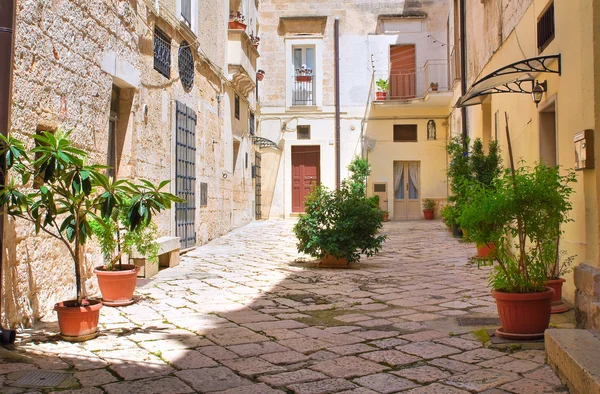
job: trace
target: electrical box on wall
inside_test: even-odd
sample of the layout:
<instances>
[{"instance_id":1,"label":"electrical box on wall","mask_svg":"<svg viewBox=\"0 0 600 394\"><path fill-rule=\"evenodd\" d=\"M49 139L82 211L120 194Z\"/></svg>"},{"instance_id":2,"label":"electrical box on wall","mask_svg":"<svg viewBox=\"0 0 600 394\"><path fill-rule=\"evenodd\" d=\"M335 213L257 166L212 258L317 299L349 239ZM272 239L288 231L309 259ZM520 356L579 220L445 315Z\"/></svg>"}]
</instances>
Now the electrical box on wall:
<instances>
[{"instance_id":1,"label":"electrical box on wall","mask_svg":"<svg viewBox=\"0 0 600 394\"><path fill-rule=\"evenodd\" d=\"M574 134L575 156L575 162L574 169L576 170L593 169L595 160L594 155L594 141L593 130L587 129Z\"/></svg>"}]
</instances>

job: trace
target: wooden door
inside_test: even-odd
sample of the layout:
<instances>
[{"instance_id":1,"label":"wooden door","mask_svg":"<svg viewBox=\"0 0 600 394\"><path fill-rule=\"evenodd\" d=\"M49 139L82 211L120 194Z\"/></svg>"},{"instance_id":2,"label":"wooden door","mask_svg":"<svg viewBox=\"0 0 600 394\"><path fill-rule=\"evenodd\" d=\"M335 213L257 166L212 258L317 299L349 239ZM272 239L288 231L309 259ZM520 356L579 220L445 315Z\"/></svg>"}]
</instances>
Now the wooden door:
<instances>
[{"instance_id":1,"label":"wooden door","mask_svg":"<svg viewBox=\"0 0 600 394\"><path fill-rule=\"evenodd\" d=\"M292 212L304 212L304 201L307 196L315 185L320 183L320 146L292 146Z\"/></svg>"},{"instance_id":2,"label":"wooden door","mask_svg":"<svg viewBox=\"0 0 600 394\"><path fill-rule=\"evenodd\" d=\"M416 53L414 44L407 44L405 45L394 45L390 47L390 99L410 99L416 97Z\"/></svg>"},{"instance_id":3,"label":"wooden door","mask_svg":"<svg viewBox=\"0 0 600 394\"><path fill-rule=\"evenodd\" d=\"M394 220L398 220L417 219L421 217L420 200L420 173L419 162L399 162L394 162Z\"/></svg>"}]
</instances>

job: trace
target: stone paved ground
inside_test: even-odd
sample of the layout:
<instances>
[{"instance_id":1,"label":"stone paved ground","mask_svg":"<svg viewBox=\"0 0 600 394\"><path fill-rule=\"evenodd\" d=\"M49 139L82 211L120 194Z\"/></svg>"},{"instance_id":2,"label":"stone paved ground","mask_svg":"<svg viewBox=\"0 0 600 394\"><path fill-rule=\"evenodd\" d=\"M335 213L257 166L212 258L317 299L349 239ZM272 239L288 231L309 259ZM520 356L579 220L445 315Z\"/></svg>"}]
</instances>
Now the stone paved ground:
<instances>
[{"instance_id":1,"label":"stone paved ground","mask_svg":"<svg viewBox=\"0 0 600 394\"><path fill-rule=\"evenodd\" d=\"M528 350L510 354L485 348L470 327L459 327L456 316L496 316L495 305L486 286L487 272L467 263L475 248L452 239L439 222L386 223L385 231L390 236L382 253L349 270L314 269L309 261L299 262L291 229L294 221L254 222L185 255L179 267L161 271L155 279L139 289L139 301L130 307L101 309L102 334L97 339L74 345L57 340L55 323L20 334L21 343L12 351L4 354L0 369L0 392L26 392L10 386L28 369L63 370L74 374L62 384L72 393L86 394L107 393L201 393L248 394L295 393L300 394L339 393L367 394L372 393L455 394L472 392L528 394L567 391L545 362L544 351Z\"/></svg>"}]
</instances>

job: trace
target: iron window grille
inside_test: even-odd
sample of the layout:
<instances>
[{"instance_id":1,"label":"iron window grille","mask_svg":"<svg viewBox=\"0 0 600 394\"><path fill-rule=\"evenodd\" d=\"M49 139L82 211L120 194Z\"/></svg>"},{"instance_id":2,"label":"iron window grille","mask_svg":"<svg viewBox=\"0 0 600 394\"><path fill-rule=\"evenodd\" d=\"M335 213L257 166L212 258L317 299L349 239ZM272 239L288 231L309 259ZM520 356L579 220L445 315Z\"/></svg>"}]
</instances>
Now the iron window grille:
<instances>
[{"instance_id":1,"label":"iron window grille","mask_svg":"<svg viewBox=\"0 0 600 394\"><path fill-rule=\"evenodd\" d=\"M154 69L167 78L170 79L171 57L171 38L166 35L162 30L155 26L154 33Z\"/></svg>"},{"instance_id":2,"label":"iron window grille","mask_svg":"<svg viewBox=\"0 0 600 394\"><path fill-rule=\"evenodd\" d=\"M193 247L196 243L195 217L196 207L196 132L197 117L195 111L180 102L176 102L176 195L185 201L175 204L175 218L176 236L180 236L181 244L183 249Z\"/></svg>"},{"instance_id":3,"label":"iron window grille","mask_svg":"<svg viewBox=\"0 0 600 394\"><path fill-rule=\"evenodd\" d=\"M250 113L249 120L249 134L253 136L255 135L255 117L254 113Z\"/></svg>"},{"instance_id":4,"label":"iron window grille","mask_svg":"<svg viewBox=\"0 0 600 394\"><path fill-rule=\"evenodd\" d=\"M194 59L193 54L190 48L190 44L185 40L180 43L178 58L179 74L183 86L186 91L192 90L194 79Z\"/></svg>"},{"instance_id":5,"label":"iron window grille","mask_svg":"<svg viewBox=\"0 0 600 394\"><path fill-rule=\"evenodd\" d=\"M546 10L541 16L537 23L537 46L540 53L551 43L555 36L554 6L553 1Z\"/></svg>"},{"instance_id":6,"label":"iron window grille","mask_svg":"<svg viewBox=\"0 0 600 394\"><path fill-rule=\"evenodd\" d=\"M184 21L187 25L191 27L191 19L192 21L191 14L191 0L181 0L181 15Z\"/></svg>"},{"instance_id":7,"label":"iron window grille","mask_svg":"<svg viewBox=\"0 0 600 394\"><path fill-rule=\"evenodd\" d=\"M234 101L234 110L235 118L239 120L240 118L240 99L238 95L236 93Z\"/></svg>"},{"instance_id":8,"label":"iron window grille","mask_svg":"<svg viewBox=\"0 0 600 394\"><path fill-rule=\"evenodd\" d=\"M393 132L394 136L394 142L417 142L417 125L394 125Z\"/></svg>"}]
</instances>

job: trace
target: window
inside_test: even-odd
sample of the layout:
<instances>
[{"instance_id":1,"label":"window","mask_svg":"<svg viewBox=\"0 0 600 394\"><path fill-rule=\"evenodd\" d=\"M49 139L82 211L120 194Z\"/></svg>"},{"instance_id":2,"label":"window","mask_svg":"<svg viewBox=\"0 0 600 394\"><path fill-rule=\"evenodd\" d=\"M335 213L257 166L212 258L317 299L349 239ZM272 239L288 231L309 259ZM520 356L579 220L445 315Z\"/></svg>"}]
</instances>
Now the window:
<instances>
[{"instance_id":1,"label":"window","mask_svg":"<svg viewBox=\"0 0 600 394\"><path fill-rule=\"evenodd\" d=\"M117 162L116 158L117 156L116 152L117 148L116 140L117 128L117 124L119 112L120 90L117 86L113 85L112 89L110 107L109 128L108 141L107 164L108 168L106 171L106 176L115 178Z\"/></svg>"},{"instance_id":2,"label":"window","mask_svg":"<svg viewBox=\"0 0 600 394\"><path fill-rule=\"evenodd\" d=\"M238 95L236 94L235 93L234 104L234 112L235 118L239 120L240 118L240 99Z\"/></svg>"},{"instance_id":3,"label":"window","mask_svg":"<svg viewBox=\"0 0 600 394\"><path fill-rule=\"evenodd\" d=\"M250 113L249 120L249 134L253 136L254 134L255 136L255 117L254 113Z\"/></svg>"},{"instance_id":4,"label":"window","mask_svg":"<svg viewBox=\"0 0 600 394\"><path fill-rule=\"evenodd\" d=\"M200 185L200 206L204 206L203 207L207 206L207 198L208 200L207 191L208 187L207 183L201 182Z\"/></svg>"},{"instance_id":5,"label":"window","mask_svg":"<svg viewBox=\"0 0 600 394\"><path fill-rule=\"evenodd\" d=\"M310 126L308 125L298 125L297 128L297 139L300 140L310 140Z\"/></svg>"},{"instance_id":6,"label":"window","mask_svg":"<svg viewBox=\"0 0 600 394\"><path fill-rule=\"evenodd\" d=\"M394 135L394 142L417 142L417 125L394 125L393 131Z\"/></svg>"},{"instance_id":7,"label":"window","mask_svg":"<svg viewBox=\"0 0 600 394\"><path fill-rule=\"evenodd\" d=\"M553 1L546 10L540 17L537 23L537 46L540 53L551 43L554 38L555 34L554 11L554 6Z\"/></svg>"},{"instance_id":8,"label":"window","mask_svg":"<svg viewBox=\"0 0 600 394\"><path fill-rule=\"evenodd\" d=\"M181 0L181 15L185 23L186 23L190 28L192 24L192 1L190 0Z\"/></svg>"},{"instance_id":9,"label":"window","mask_svg":"<svg viewBox=\"0 0 600 394\"><path fill-rule=\"evenodd\" d=\"M162 30L155 26L154 33L154 69L167 78L170 79L171 55L171 38L166 35Z\"/></svg>"},{"instance_id":10,"label":"window","mask_svg":"<svg viewBox=\"0 0 600 394\"><path fill-rule=\"evenodd\" d=\"M179 73L180 79L185 91L188 92L192 89L194 80L194 59L192 51L188 42L184 40L181 43L179 49L178 63Z\"/></svg>"},{"instance_id":11,"label":"window","mask_svg":"<svg viewBox=\"0 0 600 394\"><path fill-rule=\"evenodd\" d=\"M294 69L293 78L293 105L316 105L315 84L315 46L293 46L293 65Z\"/></svg>"}]
</instances>

